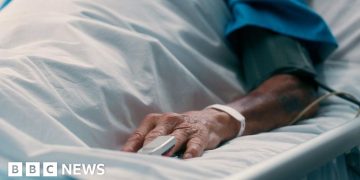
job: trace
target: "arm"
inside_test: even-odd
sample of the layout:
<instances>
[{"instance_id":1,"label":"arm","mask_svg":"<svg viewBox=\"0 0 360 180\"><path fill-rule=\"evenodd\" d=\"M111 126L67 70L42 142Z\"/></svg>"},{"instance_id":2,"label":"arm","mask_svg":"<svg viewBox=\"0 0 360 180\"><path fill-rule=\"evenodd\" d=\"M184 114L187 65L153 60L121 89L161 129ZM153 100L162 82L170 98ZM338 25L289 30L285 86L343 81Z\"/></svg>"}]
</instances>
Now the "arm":
<instances>
[{"instance_id":1,"label":"arm","mask_svg":"<svg viewBox=\"0 0 360 180\"><path fill-rule=\"evenodd\" d=\"M268 131L272 129L287 125L289 124L291 120L311 102L313 101L316 96L316 91L311 81L289 74L281 74L277 75L274 75L263 83L257 88L244 97L237 100L229 104L228 105L242 113L246 118L246 125L245 134L248 135ZM306 115L308 117L313 116L317 109L314 109Z\"/></svg>"},{"instance_id":2,"label":"arm","mask_svg":"<svg viewBox=\"0 0 360 180\"><path fill-rule=\"evenodd\" d=\"M232 36L237 43L233 46L235 51L239 56L242 63L245 79L253 90L247 95L235 101L227 104L245 116L246 120L245 134L248 135L266 131L289 124L292 119L314 99L315 95L314 87L311 80L312 76L304 75L298 72L308 71L312 75L316 72L311 65L307 66L302 66L308 63L308 57L305 50L295 41L290 38L264 30L256 28L249 31L240 31ZM149 143L158 136L165 135L171 135L175 136L177 142L175 146L167 155L171 155L182 148L186 148L184 158L188 158L200 156L204 150L216 148L222 142L236 137L240 129L241 124L231 116L224 112L212 109L206 109L198 111L193 111L181 113L155 114L148 115L123 147L123 151L135 152L145 144ZM313 115L314 111L307 115ZM298 67L309 67L304 69Z\"/></svg>"},{"instance_id":3,"label":"arm","mask_svg":"<svg viewBox=\"0 0 360 180\"><path fill-rule=\"evenodd\" d=\"M275 34L275 36L294 37L306 46L307 51L301 48L289 48L289 46L280 46L277 42L285 42L294 44L298 47L298 42L293 42L291 38L270 38L270 42L277 41L273 46L268 46L267 40L260 43L263 50L263 59L256 58L251 60L274 60L281 59L280 62L297 62L292 60L293 58L304 61L309 57L318 58L324 58L336 47L336 43L324 22L314 13L305 7L300 0L278 1L249 1L229 0L235 19L230 25L227 31L228 37L232 38L234 49L240 56L244 62L249 61L254 71L247 70L246 74L250 74L263 65L250 62L250 57L257 54L258 47L250 48L248 39L254 45L259 46L258 36L250 35L255 31L243 31L246 27L253 26L257 29L268 29L264 31L260 30L260 34ZM251 74L244 78L251 84L249 89L253 89L248 95L228 104L245 116L247 123L245 131L246 135L262 132L286 125L306 106L317 96L312 81L307 80L315 75L313 69L309 68L304 69L309 72L310 76L299 75L297 70L299 63L294 66L278 66L262 75L253 82ZM176 137L177 143L167 155L171 155L182 148L185 148L184 158L188 158L200 156L204 150L216 148L222 142L236 137L240 129L240 123L225 112L212 109L186 112L182 113L152 114L147 116L123 147L123 151L135 152L156 137L162 135L172 135ZM273 56L274 52L266 47L274 47L288 52L286 56ZM307 116L313 115L317 109L313 109ZM256 37L243 40L242 37ZM297 11L291 17L291 12ZM310 56L305 56L308 50ZM309 19L314 20L306 24ZM276 23L267 23L271 20ZM300 51L291 51L297 49Z\"/></svg>"},{"instance_id":4,"label":"arm","mask_svg":"<svg viewBox=\"0 0 360 180\"><path fill-rule=\"evenodd\" d=\"M204 150L216 148L221 142L235 138L240 128L240 123L227 114L223 112L212 109L206 109L198 111L193 111L177 114L178 113L160 114L151 114L146 117L138 128L123 147L123 151L135 152L145 144L149 142L158 136L171 134L175 136L177 141L176 146L166 155L170 156L182 148L186 147L184 158L200 157ZM313 87L305 81L292 75L281 74L283 75L276 75L268 79L257 88L247 95L229 104L232 107L239 111L247 118L247 124L245 132L247 135L270 130L277 127L287 125L292 118L296 115L313 99L315 95ZM308 115L312 115L314 111Z\"/></svg>"}]
</instances>

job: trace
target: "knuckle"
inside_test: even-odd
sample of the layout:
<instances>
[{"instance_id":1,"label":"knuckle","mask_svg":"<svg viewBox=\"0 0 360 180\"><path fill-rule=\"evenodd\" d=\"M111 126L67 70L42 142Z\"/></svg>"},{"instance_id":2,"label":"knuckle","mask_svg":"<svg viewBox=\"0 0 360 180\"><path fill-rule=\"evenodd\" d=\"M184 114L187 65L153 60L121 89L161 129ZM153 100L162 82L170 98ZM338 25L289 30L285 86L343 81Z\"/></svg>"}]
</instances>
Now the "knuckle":
<instances>
[{"instance_id":1,"label":"knuckle","mask_svg":"<svg viewBox=\"0 0 360 180\"><path fill-rule=\"evenodd\" d=\"M191 148L196 149L200 149L201 148L203 143L202 143L198 141L192 141L191 144Z\"/></svg>"},{"instance_id":2,"label":"knuckle","mask_svg":"<svg viewBox=\"0 0 360 180\"><path fill-rule=\"evenodd\" d=\"M176 141L177 142L182 143L186 141L187 137L184 133L173 133L172 135L175 137Z\"/></svg>"},{"instance_id":3,"label":"knuckle","mask_svg":"<svg viewBox=\"0 0 360 180\"><path fill-rule=\"evenodd\" d=\"M195 155L199 154L201 150L199 147L200 146L191 146L193 147L189 147L187 151L187 152L192 154Z\"/></svg>"},{"instance_id":4,"label":"knuckle","mask_svg":"<svg viewBox=\"0 0 360 180\"><path fill-rule=\"evenodd\" d=\"M157 137L163 135L161 133L157 132L152 132L150 133L145 137L146 141L149 141L156 138Z\"/></svg>"},{"instance_id":5,"label":"knuckle","mask_svg":"<svg viewBox=\"0 0 360 180\"><path fill-rule=\"evenodd\" d=\"M205 135L209 134L209 129L203 126L199 126L198 128L197 126L197 130L196 133L199 134L197 135L201 137Z\"/></svg>"},{"instance_id":6,"label":"knuckle","mask_svg":"<svg viewBox=\"0 0 360 180\"><path fill-rule=\"evenodd\" d=\"M207 144L207 142L200 140L202 139L197 138L193 138L192 140L191 138L191 141L189 145L189 148L188 148L190 152L201 152L204 148L205 144Z\"/></svg>"},{"instance_id":7,"label":"knuckle","mask_svg":"<svg viewBox=\"0 0 360 180\"><path fill-rule=\"evenodd\" d=\"M156 137L157 136L148 136L150 137L146 137L144 142L144 146L145 145L153 141Z\"/></svg>"},{"instance_id":8,"label":"knuckle","mask_svg":"<svg viewBox=\"0 0 360 180\"><path fill-rule=\"evenodd\" d=\"M179 114L175 113L168 113L164 114L164 116L165 118L163 119L169 119L167 120L174 119L180 119L181 117Z\"/></svg>"},{"instance_id":9,"label":"knuckle","mask_svg":"<svg viewBox=\"0 0 360 180\"><path fill-rule=\"evenodd\" d=\"M151 114L147 114L144 119L145 120L147 120L148 121L153 119L159 116L160 116L160 114L154 113L149 113Z\"/></svg>"},{"instance_id":10,"label":"knuckle","mask_svg":"<svg viewBox=\"0 0 360 180\"><path fill-rule=\"evenodd\" d=\"M162 135L166 133L166 128L164 127L157 127L159 128L155 129L148 134L158 135L158 136Z\"/></svg>"},{"instance_id":11,"label":"knuckle","mask_svg":"<svg viewBox=\"0 0 360 180\"><path fill-rule=\"evenodd\" d=\"M130 136L129 140L131 141L140 140L144 138L144 136L140 131L136 131Z\"/></svg>"},{"instance_id":12,"label":"knuckle","mask_svg":"<svg viewBox=\"0 0 360 180\"><path fill-rule=\"evenodd\" d=\"M195 136L199 134L199 129L197 127L193 127L189 126L190 127L186 129L186 133L191 136Z\"/></svg>"},{"instance_id":13,"label":"knuckle","mask_svg":"<svg viewBox=\"0 0 360 180\"><path fill-rule=\"evenodd\" d=\"M179 123L176 121L171 120L167 120L163 122L163 125L167 127L169 129L173 129L175 127L177 127L175 126Z\"/></svg>"}]
</instances>

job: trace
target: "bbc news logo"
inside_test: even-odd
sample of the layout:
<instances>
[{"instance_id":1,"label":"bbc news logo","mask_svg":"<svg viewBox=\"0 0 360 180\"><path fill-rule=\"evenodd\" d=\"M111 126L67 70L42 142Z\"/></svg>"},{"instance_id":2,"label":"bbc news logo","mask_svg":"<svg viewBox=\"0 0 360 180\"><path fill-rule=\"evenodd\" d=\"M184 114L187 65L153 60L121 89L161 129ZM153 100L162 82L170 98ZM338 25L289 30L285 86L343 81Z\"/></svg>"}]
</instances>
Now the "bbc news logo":
<instances>
[{"instance_id":1,"label":"bbc news logo","mask_svg":"<svg viewBox=\"0 0 360 180\"><path fill-rule=\"evenodd\" d=\"M89 175L100 175L100 176L105 174L105 168L104 164L61 164L58 169L58 162L42 162L44 163L36 162L8 162L8 177L20 177L24 176L31 177L41 177L39 176L48 177L52 177L68 175L72 176Z\"/></svg>"}]
</instances>

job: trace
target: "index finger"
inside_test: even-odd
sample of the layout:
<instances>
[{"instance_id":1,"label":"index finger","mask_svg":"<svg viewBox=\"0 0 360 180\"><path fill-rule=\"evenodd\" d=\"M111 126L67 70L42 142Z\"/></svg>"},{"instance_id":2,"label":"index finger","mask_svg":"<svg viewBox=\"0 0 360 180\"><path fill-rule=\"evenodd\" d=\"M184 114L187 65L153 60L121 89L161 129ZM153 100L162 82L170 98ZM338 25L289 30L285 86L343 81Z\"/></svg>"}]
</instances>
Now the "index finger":
<instances>
[{"instance_id":1,"label":"index finger","mask_svg":"<svg viewBox=\"0 0 360 180\"><path fill-rule=\"evenodd\" d=\"M128 139L127 141L122 148L122 151L131 152L136 152L142 147L146 134L152 130L155 127L156 123L156 119L161 115L159 114L150 114L148 115L147 115L140 125Z\"/></svg>"}]
</instances>

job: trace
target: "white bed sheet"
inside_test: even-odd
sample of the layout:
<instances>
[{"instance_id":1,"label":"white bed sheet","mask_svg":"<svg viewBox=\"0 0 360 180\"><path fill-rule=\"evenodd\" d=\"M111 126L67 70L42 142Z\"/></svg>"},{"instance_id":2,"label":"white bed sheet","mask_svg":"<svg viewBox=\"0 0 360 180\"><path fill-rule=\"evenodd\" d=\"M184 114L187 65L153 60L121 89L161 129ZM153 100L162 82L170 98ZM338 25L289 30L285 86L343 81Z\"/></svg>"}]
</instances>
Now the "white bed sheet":
<instances>
[{"instance_id":1,"label":"white bed sheet","mask_svg":"<svg viewBox=\"0 0 360 180\"><path fill-rule=\"evenodd\" d=\"M82 0L18 0L11 3L0 15L0 130L0 174L6 174L8 161L55 161L59 163L104 163L106 167L106 177L116 179L208 179L225 177L304 142L352 118L354 114L353 107L340 100L333 99L324 103L318 117L304 121L294 126L280 128L271 132L234 139L220 148L206 152L203 157L185 161L176 159L132 154L118 151L130 132L134 129L145 114L152 112L184 111L192 109L199 109L209 104L227 102L237 97L243 92L236 69L237 60L223 41L223 30L229 15L222 1L202 1L198 0L174 1L123 0L119 1L101 0L86 1ZM312 4L328 21L340 43L340 48L331 57L324 67L319 68L325 81L330 85L338 89L343 89L359 96L359 71L360 46L355 43L359 40L360 15L357 11L359 4L357 0L325 1L318 0ZM313 177L334 177L330 172L344 168L344 163L327 164L321 171L309 175ZM340 174L343 178L347 174Z\"/></svg>"}]
</instances>

